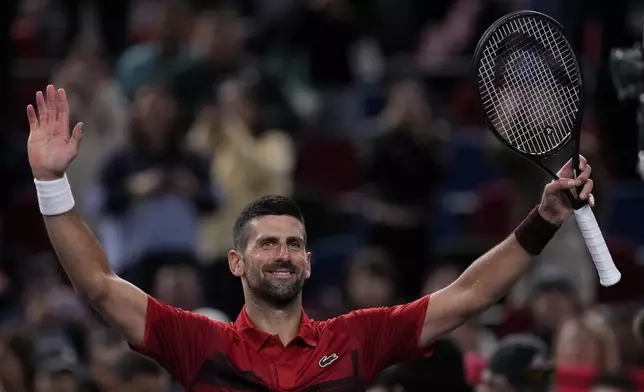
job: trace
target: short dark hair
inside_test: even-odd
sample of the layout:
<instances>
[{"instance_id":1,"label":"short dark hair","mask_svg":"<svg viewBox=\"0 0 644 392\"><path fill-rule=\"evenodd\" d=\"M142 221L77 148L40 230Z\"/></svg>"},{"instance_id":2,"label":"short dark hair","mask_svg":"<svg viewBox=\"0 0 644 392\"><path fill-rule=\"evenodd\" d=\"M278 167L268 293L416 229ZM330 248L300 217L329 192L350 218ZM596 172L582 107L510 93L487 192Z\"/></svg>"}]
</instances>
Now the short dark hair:
<instances>
[{"instance_id":1,"label":"short dark hair","mask_svg":"<svg viewBox=\"0 0 644 392\"><path fill-rule=\"evenodd\" d=\"M241 250L247 246L248 238L248 223L251 221L260 217L272 215L282 215L294 217L304 225L304 218L297 204L292 200L286 197L278 195L266 195L248 204L242 211L237 218L233 230L233 244L236 250Z\"/></svg>"},{"instance_id":2,"label":"short dark hair","mask_svg":"<svg viewBox=\"0 0 644 392\"><path fill-rule=\"evenodd\" d=\"M118 361L115 367L116 373L121 382L131 382L137 375L146 375L159 376L163 374L163 368L156 362L150 358L144 356L132 351L126 351Z\"/></svg>"}]
</instances>

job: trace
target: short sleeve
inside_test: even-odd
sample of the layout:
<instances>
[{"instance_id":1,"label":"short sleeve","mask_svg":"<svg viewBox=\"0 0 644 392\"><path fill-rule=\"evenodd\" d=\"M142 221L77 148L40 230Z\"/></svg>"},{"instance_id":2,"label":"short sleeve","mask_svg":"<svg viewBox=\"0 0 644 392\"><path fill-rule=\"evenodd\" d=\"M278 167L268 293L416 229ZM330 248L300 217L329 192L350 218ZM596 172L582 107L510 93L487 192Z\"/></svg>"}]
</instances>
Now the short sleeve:
<instances>
[{"instance_id":1,"label":"short sleeve","mask_svg":"<svg viewBox=\"0 0 644 392\"><path fill-rule=\"evenodd\" d=\"M428 295L413 302L397 306L357 310L343 316L351 334L359 334L362 344L362 351L361 359L367 376L371 379L386 368L396 363L416 359L427 357L431 354L431 347L420 347L419 343L429 300Z\"/></svg>"},{"instance_id":2,"label":"short sleeve","mask_svg":"<svg viewBox=\"0 0 644 392\"><path fill-rule=\"evenodd\" d=\"M208 357L225 339L225 324L211 320L201 315L173 307L149 296L148 301L145 332L143 347L130 347L136 351L154 359L184 386L188 385L192 380Z\"/></svg>"}]
</instances>

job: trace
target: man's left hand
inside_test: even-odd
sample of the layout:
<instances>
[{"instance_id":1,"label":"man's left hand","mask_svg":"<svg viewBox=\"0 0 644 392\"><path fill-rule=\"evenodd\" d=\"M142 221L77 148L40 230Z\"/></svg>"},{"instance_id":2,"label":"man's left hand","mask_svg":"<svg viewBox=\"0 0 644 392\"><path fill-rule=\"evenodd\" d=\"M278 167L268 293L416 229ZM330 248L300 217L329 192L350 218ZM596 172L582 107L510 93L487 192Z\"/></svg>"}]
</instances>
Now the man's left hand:
<instances>
[{"instance_id":1,"label":"man's left hand","mask_svg":"<svg viewBox=\"0 0 644 392\"><path fill-rule=\"evenodd\" d=\"M580 156L580 167L581 173L575 181L573 174L572 159L567 162L557 173L559 179L551 182L545 186L544 191L539 209L539 214L546 220L556 225L561 225L572 215L573 211L571 204L565 193L567 191L574 191L576 187L583 186L577 197L582 200L587 200L590 207L594 207L594 199L591 193L593 188L593 181L590 177L591 173L591 167L583 156Z\"/></svg>"}]
</instances>

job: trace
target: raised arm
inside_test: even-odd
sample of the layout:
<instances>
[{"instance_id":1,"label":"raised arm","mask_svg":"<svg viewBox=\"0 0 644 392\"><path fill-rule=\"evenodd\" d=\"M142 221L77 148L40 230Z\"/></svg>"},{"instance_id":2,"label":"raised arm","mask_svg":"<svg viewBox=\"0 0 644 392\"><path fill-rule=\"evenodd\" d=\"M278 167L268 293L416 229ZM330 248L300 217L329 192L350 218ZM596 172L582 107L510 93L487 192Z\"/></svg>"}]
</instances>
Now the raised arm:
<instances>
[{"instance_id":1,"label":"raised arm","mask_svg":"<svg viewBox=\"0 0 644 392\"><path fill-rule=\"evenodd\" d=\"M136 346L142 345L144 338L148 297L143 291L116 276L110 268L105 253L89 228L81 218L73 209L74 203L65 174L66 169L77 154L82 135L82 123L77 124L69 134L69 109L65 92L61 89L57 91L50 84L46 91L46 99L40 91L36 96L38 115L31 104L26 108L30 127L28 146L29 159L38 192L39 202L49 236L60 261L76 290L82 296L111 324L122 332L130 342Z\"/></svg>"},{"instance_id":2,"label":"raised arm","mask_svg":"<svg viewBox=\"0 0 644 392\"><path fill-rule=\"evenodd\" d=\"M593 183L589 178L592 170L582 156L580 165L583 172L576 181L572 179L572 173L570 160L558 173L561 179L551 182L545 187L541 203L508 238L476 260L457 280L447 287L431 295L420 339L420 345L429 344L442 335L454 329L471 317L491 306L507 293L511 288L533 265L533 257L540 253L564 221L572 215L572 209L562 191L584 184L580 195L580 199L589 199L590 207L595 205L591 194Z\"/></svg>"}]
</instances>

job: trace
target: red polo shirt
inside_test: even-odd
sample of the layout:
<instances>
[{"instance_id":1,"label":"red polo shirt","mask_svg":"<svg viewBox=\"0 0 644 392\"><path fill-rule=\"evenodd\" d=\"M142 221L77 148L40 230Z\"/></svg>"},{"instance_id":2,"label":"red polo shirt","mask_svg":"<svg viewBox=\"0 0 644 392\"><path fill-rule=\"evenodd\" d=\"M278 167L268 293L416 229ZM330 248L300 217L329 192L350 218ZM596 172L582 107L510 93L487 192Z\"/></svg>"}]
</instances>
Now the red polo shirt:
<instances>
[{"instance_id":1,"label":"red polo shirt","mask_svg":"<svg viewBox=\"0 0 644 392\"><path fill-rule=\"evenodd\" d=\"M430 349L420 349L418 344L429 299L425 296L413 302L393 307L359 310L325 321L311 321L303 311L298 336L284 347L277 335L270 335L255 328L243 309L235 323L220 323L194 313L173 308L149 296L144 344L137 351L154 358L190 392L242 391L364 391L376 375L391 364L430 355Z\"/></svg>"}]
</instances>

